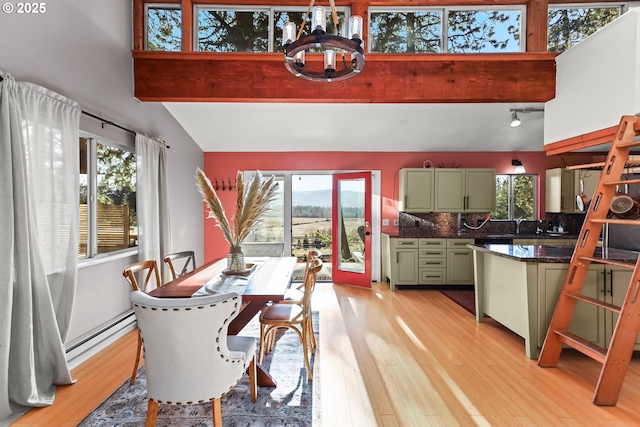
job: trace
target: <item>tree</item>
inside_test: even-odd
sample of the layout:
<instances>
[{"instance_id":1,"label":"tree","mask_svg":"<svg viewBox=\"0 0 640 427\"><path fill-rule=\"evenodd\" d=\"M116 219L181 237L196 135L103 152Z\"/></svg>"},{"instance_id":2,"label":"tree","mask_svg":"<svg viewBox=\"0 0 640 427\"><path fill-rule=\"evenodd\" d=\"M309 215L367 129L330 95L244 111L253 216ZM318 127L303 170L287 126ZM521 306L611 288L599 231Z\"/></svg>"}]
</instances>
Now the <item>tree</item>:
<instances>
[{"instance_id":1,"label":"tree","mask_svg":"<svg viewBox=\"0 0 640 427\"><path fill-rule=\"evenodd\" d=\"M97 203L105 205L126 205L130 206L130 225L137 225L136 208L136 157L134 153L115 147L102 144L97 144L97 173L98 177L97 190Z\"/></svg>"},{"instance_id":2,"label":"tree","mask_svg":"<svg viewBox=\"0 0 640 427\"><path fill-rule=\"evenodd\" d=\"M372 51L387 53L436 53L442 51L442 37L446 38L447 51L457 53L496 50L508 51L519 49L520 11L499 11L456 10L447 12L446 18L438 11L396 12L386 12L372 13L371 17L369 38ZM447 20L448 33L443 36L443 19Z\"/></svg>"},{"instance_id":3,"label":"tree","mask_svg":"<svg viewBox=\"0 0 640 427\"><path fill-rule=\"evenodd\" d=\"M199 50L204 51L229 52L268 52L269 13L264 11L241 11L207 10L200 13L198 21L198 40Z\"/></svg>"},{"instance_id":4,"label":"tree","mask_svg":"<svg viewBox=\"0 0 640 427\"><path fill-rule=\"evenodd\" d=\"M620 11L619 7L604 7L600 8L550 9L548 15L548 51L553 52L561 52L566 50L580 42L585 38L619 17Z\"/></svg>"},{"instance_id":5,"label":"tree","mask_svg":"<svg viewBox=\"0 0 640 427\"><path fill-rule=\"evenodd\" d=\"M161 8L151 7L148 10L147 27L147 50L170 51L181 51L181 31L182 11L179 9Z\"/></svg>"}]
</instances>

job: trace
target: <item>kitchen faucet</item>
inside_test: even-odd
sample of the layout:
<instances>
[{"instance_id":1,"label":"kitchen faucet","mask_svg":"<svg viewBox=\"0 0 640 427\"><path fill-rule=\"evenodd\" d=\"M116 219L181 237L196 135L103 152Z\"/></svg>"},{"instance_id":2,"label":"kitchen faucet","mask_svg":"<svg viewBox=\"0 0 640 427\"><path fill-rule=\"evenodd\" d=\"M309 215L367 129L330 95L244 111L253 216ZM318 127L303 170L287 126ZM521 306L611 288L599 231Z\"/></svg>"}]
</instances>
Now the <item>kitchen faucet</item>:
<instances>
[{"instance_id":1,"label":"kitchen faucet","mask_svg":"<svg viewBox=\"0 0 640 427\"><path fill-rule=\"evenodd\" d=\"M516 224L516 234L519 234L520 232L520 226L524 219L520 218L515 220Z\"/></svg>"}]
</instances>

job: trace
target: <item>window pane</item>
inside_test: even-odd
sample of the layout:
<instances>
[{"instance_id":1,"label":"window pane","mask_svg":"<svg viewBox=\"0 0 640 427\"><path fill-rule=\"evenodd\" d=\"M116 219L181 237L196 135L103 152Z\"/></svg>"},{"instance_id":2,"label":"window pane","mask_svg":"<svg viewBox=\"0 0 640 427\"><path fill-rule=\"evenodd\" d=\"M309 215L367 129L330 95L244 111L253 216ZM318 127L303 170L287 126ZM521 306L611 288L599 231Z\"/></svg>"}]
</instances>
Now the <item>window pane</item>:
<instances>
[{"instance_id":1,"label":"window pane","mask_svg":"<svg viewBox=\"0 0 640 427\"><path fill-rule=\"evenodd\" d=\"M521 12L517 10L460 10L458 11L450 11L448 17L448 28L447 47L449 52L456 53L483 52L520 52L520 30Z\"/></svg>"},{"instance_id":2,"label":"window pane","mask_svg":"<svg viewBox=\"0 0 640 427\"><path fill-rule=\"evenodd\" d=\"M153 7L149 6L147 10L147 50L166 51L181 51L181 10L179 7L175 8L161 7Z\"/></svg>"},{"instance_id":3,"label":"window pane","mask_svg":"<svg viewBox=\"0 0 640 427\"><path fill-rule=\"evenodd\" d=\"M304 11L284 11L280 10L274 12L274 52L283 52L282 40L282 36L284 25L288 22L294 22L298 32L303 22L306 12L306 8ZM326 34L336 34L336 28L333 19L333 15L328 8ZM346 35L345 24L345 12L343 11L337 10L337 14L340 25L339 33L344 36ZM302 33L301 38L309 35L310 23L310 16L309 16ZM313 52L314 50L310 48L309 52Z\"/></svg>"},{"instance_id":4,"label":"window pane","mask_svg":"<svg viewBox=\"0 0 640 427\"><path fill-rule=\"evenodd\" d=\"M442 17L442 13L438 11L424 11L422 12L374 12L370 13L369 34L370 52L393 53L436 53L441 51Z\"/></svg>"},{"instance_id":5,"label":"window pane","mask_svg":"<svg viewBox=\"0 0 640 427\"><path fill-rule=\"evenodd\" d=\"M496 175L496 211L491 213L491 218L494 220L509 220L509 204L510 184L509 175Z\"/></svg>"},{"instance_id":6,"label":"window pane","mask_svg":"<svg viewBox=\"0 0 640 427\"><path fill-rule=\"evenodd\" d=\"M137 245L136 187L136 155L132 152L108 145L97 143L97 232L98 254L103 254Z\"/></svg>"},{"instance_id":7,"label":"window pane","mask_svg":"<svg viewBox=\"0 0 640 427\"><path fill-rule=\"evenodd\" d=\"M548 51L553 52L561 52L570 48L609 23L620 16L620 7L604 7L600 8L549 9L548 16Z\"/></svg>"},{"instance_id":8,"label":"window pane","mask_svg":"<svg viewBox=\"0 0 640 427\"><path fill-rule=\"evenodd\" d=\"M534 180L534 176L530 175L520 175L516 176L512 176L513 180L513 219L518 219L535 220L535 203Z\"/></svg>"},{"instance_id":9,"label":"window pane","mask_svg":"<svg viewBox=\"0 0 640 427\"><path fill-rule=\"evenodd\" d=\"M198 13L198 47L199 51L220 52L268 52L269 11L246 11L201 9Z\"/></svg>"},{"instance_id":10,"label":"window pane","mask_svg":"<svg viewBox=\"0 0 640 427\"><path fill-rule=\"evenodd\" d=\"M80 173L79 178L79 202L80 206L79 217L79 236L78 257L81 259L86 258L88 254L87 250L88 234L88 208L87 204L88 196L88 142L86 138L79 138L79 169Z\"/></svg>"},{"instance_id":11,"label":"window pane","mask_svg":"<svg viewBox=\"0 0 640 427\"><path fill-rule=\"evenodd\" d=\"M253 233L253 241L258 242L284 242L284 179L281 177L276 177L276 182L279 184L273 201L270 205L270 208L267 212L263 221L255 226Z\"/></svg>"}]
</instances>

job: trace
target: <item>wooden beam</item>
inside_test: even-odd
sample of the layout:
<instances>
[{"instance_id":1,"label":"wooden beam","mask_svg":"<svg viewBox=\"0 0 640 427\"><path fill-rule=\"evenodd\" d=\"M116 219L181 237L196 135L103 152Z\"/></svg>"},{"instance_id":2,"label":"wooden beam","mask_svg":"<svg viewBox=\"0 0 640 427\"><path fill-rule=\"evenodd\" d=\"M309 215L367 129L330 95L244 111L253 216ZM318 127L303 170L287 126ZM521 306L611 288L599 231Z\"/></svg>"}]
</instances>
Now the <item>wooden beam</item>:
<instances>
[{"instance_id":1,"label":"wooden beam","mask_svg":"<svg viewBox=\"0 0 640 427\"><path fill-rule=\"evenodd\" d=\"M555 97L555 53L445 54L404 55L400 54L366 54L366 67L361 74L345 81L329 83L315 83L296 78L285 69L282 54L170 52L133 51L135 95L140 101L171 101L178 102L197 101L224 102L326 102L349 103L459 103L504 102L545 102Z\"/></svg>"},{"instance_id":2,"label":"wooden beam","mask_svg":"<svg viewBox=\"0 0 640 427\"><path fill-rule=\"evenodd\" d=\"M619 125L614 126L584 134L558 141L544 146L544 151L548 156L566 153L582 149L588 148L607 143L612 142L618 129Z\"/></svg>"},{"instance_id":3,"label":"wooden beam","mask_svg":"<svg viewBox=\"0 0 640 427\"><path fill-rule=\"evenodd\" d=\"M526 23L526 48L528 52L546 52L548 48L548 41L546 28L548 24L548 0L529 0L527 4ZM544 28L544 32L540 30Z\"/></svg>"}]
</instances>

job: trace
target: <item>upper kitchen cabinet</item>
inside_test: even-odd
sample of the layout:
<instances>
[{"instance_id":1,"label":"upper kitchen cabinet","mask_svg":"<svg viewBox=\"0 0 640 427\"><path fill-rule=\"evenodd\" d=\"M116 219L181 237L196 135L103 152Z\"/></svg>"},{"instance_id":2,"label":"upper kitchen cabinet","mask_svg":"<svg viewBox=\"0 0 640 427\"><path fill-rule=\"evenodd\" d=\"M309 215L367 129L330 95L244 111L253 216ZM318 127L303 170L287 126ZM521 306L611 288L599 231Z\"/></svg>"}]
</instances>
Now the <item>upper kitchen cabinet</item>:
<instances>
[{"instance_id":1,"label":"upper kitchen cabinet","mask_svg":"<svg viewBox=\"0 0 640 427\"><path fill-rule=\"evenodd\" d=\"M586 207L589 201L591 200L597 186L601 172L596 170L575 170L560 168L546 170L546 212L559 213L582 213L586 211ZM587 203L583 203L585 199Z\"/></svg>"},{"instance_id":2,"label":"upper kitchen cabinet","mask_svg":"<svg viewBox=\"0 0 640 427\"><path fill-rule=\"evenodd\" d=\"M430 212L434 212L434 169L424 168L405 168L400 170L399 175L399 199L400 211L411 213Z\"/></svg>"},{"instance_id":3,"label":"upper kitchen cabinet","mask_svg":"<svg viewBox=\"0 0 640 427\"><path fill-rule=\"evenodd\" d=\"M452 168L435 168L434 212L490 212L495 210L496 173L495 169L474 168L470 169Z\"/></svg>"}]
</instances>

